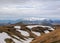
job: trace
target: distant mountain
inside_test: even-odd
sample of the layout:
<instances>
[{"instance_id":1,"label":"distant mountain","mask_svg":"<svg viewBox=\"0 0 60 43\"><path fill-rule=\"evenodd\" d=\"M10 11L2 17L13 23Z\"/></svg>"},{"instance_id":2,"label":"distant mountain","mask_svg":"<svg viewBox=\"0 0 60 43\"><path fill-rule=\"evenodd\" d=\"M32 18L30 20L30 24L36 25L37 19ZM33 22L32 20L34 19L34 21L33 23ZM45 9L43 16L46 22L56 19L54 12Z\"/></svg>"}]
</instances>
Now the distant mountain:
<instances>
[{"instance_id":1,"label":"distant mountain","mask_svg":"<svg viewBox=\"0 0 60 43\"><path fill-rule=\"evenodd\" d=\"M60 19L53 19L52 22L53 20L53 24L58 25L56 24L60 25Z\"/></svg>"},{"instance_id":2,"label":"distant mountain","mask_svg":"<svg viewBox=\"0 0 60 43\"><path fill-rule=\"evenodd\" d=\"M39 18L32 17L28 18L25 18L17 20L16 19L16 23L20 23L29 24L38 24L47 25L56 24L60 24L60 20L59 19L55 19L51 18L53 19L43 18Z\"/></svg>"},{"instance_id":3,"label":"distant mountain","mask_svg":"<svg viewBox=\"0 0 60 43\"><path fill-rule=\"evenodd\" d=\"M28 18L24 18L19 21L22 22L26 24L37 24L48 25L53 25L51 24L58 25L59 24L60 26L60 20L59 19L55 19L51 18L53 19L43 18L39 18L32 17Z\"/></svg>"},{"instance_id":4,"label":"distant mountain","mask_svg":"<svg viewBox=\"0 0 60 43\"><path fill-rule=\"evenodd\" d=\"M52 20L51 19L43 18L37 18L31 17L33 18L25 18L23 19L23 23L28 24L37 24L48 23L52 23Z\"/></svg>"},{"instance_id":5,"label":"distant mountain","mask_svg":"<svg viewBox=\"0 0 60 43\"><path fill-rule=\"evenodd\" d=\"M13 24L17 24L15 23L19 24L21 23L28 24L36 24L49 25L56 24L60 24L60 20L58 19L51 19L45 18L41 18L29 17L31 18L26 18L15 20L0 20L0 25Z\"/></svg>"},{"instance_id":6,"label":"distant mountain","mask_svg":"<svg viewBox=\"0 0 60 43\"><path fill-rule=\"evenodd\" d=\"M31 17L29 18L25 18L22 20L31 21L35 21L44 20L48 18L39 18Z\"/></svg>"},{"instance_id":7,"label":"distant mountain","mask_svg":"<svg viewBox=\"0 0 60 43\"><path fill-rule=\"evenodd\" d=\"M0 26L3 25L14 24L16 22L12 20L0 20Z\"/></svg>"}]
</instances>

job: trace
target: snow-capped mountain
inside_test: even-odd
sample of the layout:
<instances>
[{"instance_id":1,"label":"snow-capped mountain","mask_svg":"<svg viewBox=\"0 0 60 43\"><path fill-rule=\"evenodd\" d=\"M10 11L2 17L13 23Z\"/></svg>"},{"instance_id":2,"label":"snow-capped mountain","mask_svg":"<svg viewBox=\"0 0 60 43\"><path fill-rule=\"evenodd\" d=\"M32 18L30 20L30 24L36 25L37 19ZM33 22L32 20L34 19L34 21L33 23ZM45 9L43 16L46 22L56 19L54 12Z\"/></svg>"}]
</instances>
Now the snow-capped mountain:
<instances>
[{"instance_id":1,"label":"snow-capped mountain","mask_svg":"<svg viewBox=\"0 0 60 43\"><path fill-rule=\"evenodd\" d=\"M28 24L37 24L48 23L52 23L52 20L47 18L39 18L31 17L29 18L23 18L22 21L23 23Z\"/></svg>"},{"instance_id":2,"label":"snow-capped mountain","mask_svg":"<svg viewBox=\"0 0 60 43\"><path fill-rule=\"evenodd\" d=\"M25 18L22 20L31 21L42 20L48 19L46 18L39 18L31 17L29 18Z\"/></svg>"},{"instance_id":3,"label":"snow-capped mountain","mask_svg":"<svg viewBox=\"0 0 60 43\"><path fill-rule=\"evenodd\" d=\"M15 20L0 20L0 25L13 24L17 24L15 23L21 24L19 23L30 24L45 24L43 25L47 24L51 25L49 24L60 24L60 20L59 19L55 19L51 18L53 19L45 18L41 18L31 17L29 18L22 18L21 20L21 18L17 20L13 21Z\"/></svg>"}]
</instances>

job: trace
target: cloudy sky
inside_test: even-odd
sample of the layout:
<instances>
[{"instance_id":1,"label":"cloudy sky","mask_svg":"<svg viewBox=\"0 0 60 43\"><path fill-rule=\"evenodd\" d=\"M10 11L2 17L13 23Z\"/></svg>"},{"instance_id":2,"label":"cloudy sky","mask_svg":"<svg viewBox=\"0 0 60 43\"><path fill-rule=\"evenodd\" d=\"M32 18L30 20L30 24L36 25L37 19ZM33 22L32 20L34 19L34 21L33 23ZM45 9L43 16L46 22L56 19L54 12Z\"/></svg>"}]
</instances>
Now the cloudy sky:
<instances>
[{"instance_id":1,"label":"cloudy sky","mask_svg":"<svg viewBox=\"0 0 60 43\"><path fill-rule=\"evenodd\" d=\"M50 18L60 18L60 0L0 0L0 20L9 19L14 20L27 17L40 17L47 18L45 17Z\"/></svg>"}]
</instances>

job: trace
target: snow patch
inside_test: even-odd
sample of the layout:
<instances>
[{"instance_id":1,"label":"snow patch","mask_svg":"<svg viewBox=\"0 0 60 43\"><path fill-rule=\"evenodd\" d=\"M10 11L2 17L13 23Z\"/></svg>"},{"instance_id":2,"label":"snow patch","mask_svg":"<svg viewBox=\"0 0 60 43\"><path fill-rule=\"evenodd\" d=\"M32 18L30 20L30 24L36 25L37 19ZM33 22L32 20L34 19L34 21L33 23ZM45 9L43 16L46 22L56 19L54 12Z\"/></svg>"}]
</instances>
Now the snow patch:
<instances>
[{"instance_id":1,"label":"snow patch","mask_svg":"<svg viewBox=\"0 0 60 43\"><path fill-rule=\"evenodd\" d=\"M37 34L35 35L39 36L42 35L38 32L31 31L33 32L31 33Z\"/></svg>"},{"instance_id":2,"label":"snow patch","mask_svg":"<svg viewBox=\"0 0 60 43\"><path fill-rule=\"evenodd\" d=\"M38 20L45 20L47 18L39 18L32 17L28 18L24 18L23 20L35 21Z\"/></svg>"},{"instance_id":3,"label":"snow patch","mask_svg":"<svg viewBox=\"0 0 60 43\"><path fill-rule=\"evenodd\" d=\"M47 30L43 31L46 33L51 33Z\"/></svg>"},{"instance_id":4,"label":"snow patch","mask_svg":"<svg viewBox=\"0 0 60 43\"><path fill-rule=\"evenodd\" d=\"M14 26L14 28L19 29L22 27L20 26Z\"/></svg>"},{"instance_id":5,"label":"snow patch","mask_svg":"<svg viewBox=\"0 0 60 43\"><path fill-rule=\"evenodd\" d=\"M0 33L0 43L6 43L4 40L7 38L11 38L7 33L3 32L4 33ZM33 38L30 38L25 41L21 40L24 42L21 42L17 40L12 38L12 40L16 43L30 43L31 42Z\"/></svg>"},{"instance_id":6,"label":"snow patch","mask_svg":"<svg viewBox=\"0 0 60 43\"><path fill-rule=\"evenodd\" d=\"M29 33L25 31L20 30L16 30L22 33L21 34L25 36L29 36Z\"/></svg>"}]
</instances>

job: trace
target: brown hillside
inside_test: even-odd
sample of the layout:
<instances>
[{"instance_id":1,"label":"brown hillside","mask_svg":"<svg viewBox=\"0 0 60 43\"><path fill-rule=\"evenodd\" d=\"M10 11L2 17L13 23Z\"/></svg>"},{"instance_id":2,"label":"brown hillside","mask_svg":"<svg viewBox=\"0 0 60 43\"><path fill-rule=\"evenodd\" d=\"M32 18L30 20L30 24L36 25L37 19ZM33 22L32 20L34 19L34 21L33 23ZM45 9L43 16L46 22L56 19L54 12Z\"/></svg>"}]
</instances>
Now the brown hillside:
<instances>
[{"instance_id":1,"label":"brown hillside","mask_svg":"<svg viewBox=\"0 0 60 43\"><path fill-rule=\"evenodd\" d=\"M34 39L31 43L60 43L60 26L56 25L58 26L55 26L56 28L57 29L52 32L47 34L45 34Z\"/></svg>"}]
</instances>

